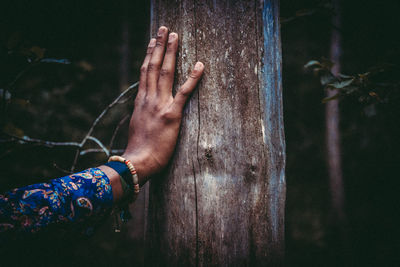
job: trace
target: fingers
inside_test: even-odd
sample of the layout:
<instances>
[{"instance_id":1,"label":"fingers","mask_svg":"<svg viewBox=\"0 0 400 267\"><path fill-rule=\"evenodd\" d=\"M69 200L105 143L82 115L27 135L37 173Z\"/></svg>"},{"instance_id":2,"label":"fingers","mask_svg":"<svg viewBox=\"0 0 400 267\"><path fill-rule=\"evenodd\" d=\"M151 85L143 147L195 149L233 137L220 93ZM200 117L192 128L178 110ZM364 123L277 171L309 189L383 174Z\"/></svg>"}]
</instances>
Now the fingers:
<instances>
[{"instance_id":1,"label":"fingers","mask_svg":"<svg viewBox=\"0 0 400 267\"><path fill-rule=\"evenodd\" d=\"M156 39L154 38L152 38L149 43L148 46L146 54L146 56L140 70L140 76L138 93L137 97L141 97L145 95L147 86L146 84L147 76L147 71L149 62L153 51L156 44Z\"/></svg>"},{"instance_id":2,"label":"fingers","mask_svg":"<svg viewBox=\"0 0 400 267\"><path fill-rule=\"evenodd\" d=\"M175 33L170 33L168 39L166 51L163 63L160 71L160 75L158 83L158 93L161 98L171 97L172 93L172 88L174 79L174 75L176 60L176 54L178 46L178 35Z\"/></svg>"},{"instance_id":3,"label":"fingers","mask_svg":"<svg viewBox=\"0 0 400 267\"><path fill-rule=\"evenodd\" d=\"M176 112L182 112L184 106L188 98L196 86L202 75L204 70L204 66L202 62L197 62L193 70L186 81L180 88L177 93L174 99L172 109Z\"/></svg>"},{"instance_id":4,"label":"fingers","mask_svg":"<svg viewBox=\"0 0 400 267\"><path fill-rule=\"evenodd\" d=\"M178 36L175 32L168 35L168 29L164 26L160 26L157 36L157 39L151 39L148 48L146 57L141 68L139 91L138 96L148 95L152 97L157 93L161 99L168 97L171 97L171 93L173 84L177 50L178 46ZM181 112L188 98L197 84L203 73L204 67L203 63L197 62L194 68L186 82L181 87L178 91L172 103L172 109L176 112Z\"/></svg>"},{"instance_id":5,"label":"fingers","mask_svg":"<svg viewBox=\"0 0 400 267\"><path fill-rule=\"evenodd\" d=\"M156 42L156 45L151 56L148 66L147 71L147 95L154 95L156 91L158 80L160 74L161 64L162 64L165 50L165 47L168 35L168 30L165 26L161 26L158 31Z\"/></svg>"}]
</instances>

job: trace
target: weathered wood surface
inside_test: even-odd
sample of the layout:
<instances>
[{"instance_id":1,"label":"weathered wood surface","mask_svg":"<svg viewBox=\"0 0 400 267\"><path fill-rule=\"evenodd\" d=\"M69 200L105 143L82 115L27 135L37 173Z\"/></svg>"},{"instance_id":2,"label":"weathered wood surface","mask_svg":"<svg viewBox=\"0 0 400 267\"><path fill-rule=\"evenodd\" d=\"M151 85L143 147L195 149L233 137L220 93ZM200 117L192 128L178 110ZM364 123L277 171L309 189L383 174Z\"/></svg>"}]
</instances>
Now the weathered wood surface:
<instances>
[{"instance_id":1,"label":"weathered wood surface","mask_svg":"<svg viewBox=\"0 0 400 267\"><path fill-rule=\"evenodd\" d=\"M283 128L279 13L277 0L255 1L203 1L185 0L175 1L153 0L151 10L151 30L154 36L158 27L163 24L180 35L180 45L177 65L176 88L183 83L197 59L205 64L205 74L198 88L185 108L182 126L175 154L169 167L164 174L152 180L149 195L146 242L146 265L234 266L281 265L284 247L285 149Z\"/></svg>"}]
</instances>

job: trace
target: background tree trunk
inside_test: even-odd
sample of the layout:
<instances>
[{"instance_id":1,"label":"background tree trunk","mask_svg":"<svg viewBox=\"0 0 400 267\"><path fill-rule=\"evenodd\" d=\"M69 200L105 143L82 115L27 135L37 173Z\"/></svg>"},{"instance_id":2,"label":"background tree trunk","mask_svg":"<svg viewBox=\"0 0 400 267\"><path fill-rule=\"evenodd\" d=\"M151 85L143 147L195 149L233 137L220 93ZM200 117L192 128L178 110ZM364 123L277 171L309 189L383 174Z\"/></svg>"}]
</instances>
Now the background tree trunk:
<instances>
[{"instance_id":1,"label":"background tree trunk","mask_svg":"<svg viewBox=\"0 0 400 267\"><path fill-rule=\"evenodd\" d=\"M176 88L183 83L197 59L205 63L205 74L198 88L185 108L181 131L175 154L168 169L161 175L152 180L149 195L146 243L146 265L252 265L281 265L284 251L285 152L282 107L280 28L279 23L279 9L277 0L255 1L201 1L187 0L173 1L153 0L151 10L151 30L154 36L159 25L165 25L180 35L180 45L177 65Z\"/></svg>"},{"instance_id":2,"label":"background tree trunk","mask_svg":"<svg viewBox=\"0 0 400 267\"><path fill-rule=\"evenodd\" d=\"M339 100L335 99L327 102L325 111L326 129L326 140L327 160L329 179L329 187L331 196L330 201L331 208L329 216L330 228L330 248L332 257L338 262L345 263L346 256L344 255L350 250L347 243L348 233L344 206L345 198L343 182L341 146L340 137L340 119ZM340 26L341 28L341 12L339 0L332 1L333 7L331 40L330 47L330 60L335 64L332 68L332 74L338 76L341 71L341 56L342 50ZM330 97L338 93L337 90L327 89L327 97Z\"/></svg>"},{"instance_id":3,"label":"background tree trunk","mask_svg":"<svg viewBox=\"0 0 400 267\"><path fill-rule=\"evenodd\" d=\"M331 195L332 223L337 227L341 228L345 221L344 204L344 193L342 172L341 159L340 131L339 126L340 115L339 108L339 103L337 99L326 102L326 141L327 157L329 180ZM332 68L332 72L336 77L340 73L341 65L340 61L341 51L341 34L339 30L341 20L340 15L339 0L333 0L334 12L332 19L333 26L331 35L330 56L330 60L335 64ZM337 94L337 91L328 89L327 92L327 98Z\"/></svg>"}]
</instances>

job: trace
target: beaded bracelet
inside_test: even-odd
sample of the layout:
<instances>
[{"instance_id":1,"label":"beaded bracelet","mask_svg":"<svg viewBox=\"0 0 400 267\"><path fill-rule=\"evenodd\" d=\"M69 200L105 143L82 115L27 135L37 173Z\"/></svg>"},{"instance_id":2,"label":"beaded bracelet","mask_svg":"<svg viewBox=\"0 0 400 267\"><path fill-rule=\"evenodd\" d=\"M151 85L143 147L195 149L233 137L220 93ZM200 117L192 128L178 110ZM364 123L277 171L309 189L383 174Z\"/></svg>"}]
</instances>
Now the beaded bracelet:
<instances>
[{"instance_id":1,"label":"beaded bracelet","mask_svg":"<svg viewBox=\"0 0 400 267\"><path fill-rule=\"evenodd\" d=\"M128 160L120 156L111 156L108 161L108 163L115 161L116 162L120 162L125 164L132 176L132 179L125 179L124 175L120 174L121 178L121 184L122 181L126 182L130 190L128 190L129 195L124 199L123 199L121 204L119 208L120 214L120 219L124 222L128 221L132 216L129 211L129 207L128 204L135 201L140 191L138 177L136 170L132 163ZM117 214L115 220L115 232L120 232L120 225ZM133 190L133 195L132 193Z\"/></svg>"},{"instance_id":2,"label":"beaded bracelet","mask_svg":"<svg viewBox=\"0 0 400 267\"><path fill-rule=\"evenodd\" d=\"M111 156L108 161L108 162L115 161L121 162L126 164L132 175L133 181L133 185L135 194L138 194L140 191L138 177L137 172L133 164L128 160L120 156Z\"/></svg>"}]
</instances>

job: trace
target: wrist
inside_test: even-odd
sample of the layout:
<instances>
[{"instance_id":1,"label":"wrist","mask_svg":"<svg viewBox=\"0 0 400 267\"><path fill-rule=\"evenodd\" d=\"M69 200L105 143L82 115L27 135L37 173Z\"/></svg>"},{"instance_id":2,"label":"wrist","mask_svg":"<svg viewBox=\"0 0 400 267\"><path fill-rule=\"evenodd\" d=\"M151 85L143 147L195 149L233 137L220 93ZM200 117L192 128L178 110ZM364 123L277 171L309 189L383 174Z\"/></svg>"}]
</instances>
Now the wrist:
<instances>
[{"instance_id":1,"label":"wrist","mask_svg":"<svg viewBox=\"0 0 400 267\"><path fill-rule=\"evenodd\" d=\"M121 156L129 160L134 166L137 172L138 177L140 186L141 186L150 178L148 177L152 175L152 170L151 166L149 166L148 162L150 161L146 160L146 157L142 153L124 152L125 153Z\"/></svg>"}]
</instances>

